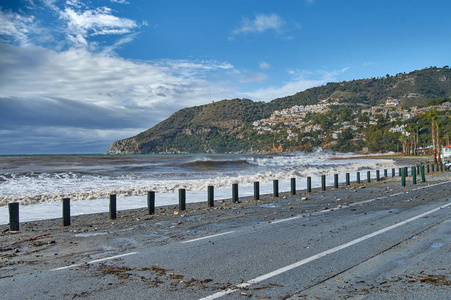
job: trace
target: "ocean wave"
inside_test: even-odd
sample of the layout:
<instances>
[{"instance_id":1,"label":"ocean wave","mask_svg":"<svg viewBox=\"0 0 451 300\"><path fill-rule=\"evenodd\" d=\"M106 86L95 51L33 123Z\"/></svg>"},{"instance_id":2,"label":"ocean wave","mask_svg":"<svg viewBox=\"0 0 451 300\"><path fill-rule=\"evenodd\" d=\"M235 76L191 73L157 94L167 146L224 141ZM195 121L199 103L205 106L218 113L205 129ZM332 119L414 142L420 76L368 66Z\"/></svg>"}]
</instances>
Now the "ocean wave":
<instances>
[{"instance_id":1,"label":"ocean wave","mask_svg":"<svg viewBox=\"0 0 451 300\"><path fill-rule=\"evenodd\" d=\"M189 156L129 157L118 165L111 166L118 159L114 156L111 164L103 162L94 164L90 161L83 165L77 166L76 171L61 172L65 166L42 172L23 172L30 169L25 167L15 174L12 167L8 173L0 174L0 207L14 201L23 204L34 204L61 201L63 197L68 197L75 201L83 200L106 199L111 194L116 194L120 197L133 196L144 196L150 190L160 193L174 193L181 188L193 191L207 190L207 186L212 185L218 188L228 188L234 183L251 186L256 180L263 184L269 184L275 179L287 182L293 177L301 179L309 176L313 179L321 175L342 174L350 172L385 168L395 166L392 159L345 159L353 154L341 154L330 151L319 150L313 153L296 153L281 155L231 155ZM33 157L28 159L36 165L35 170L40 170L42 165L47 163L47 158L42 162L36 162ZM67 165L72 166L71 161L66 161ZM108 157L102 158L109 162Z\"/></svg>"},{"instance_id":2,"label":"ocean wave","mask_svg":"<svg viewBox=\"0 0 451 300\"><path fill-rule=\"evenodd\" d=\"M181 163L180 166L185 167L187 167L196 170L206 170L219 169L228 168L245 167L249 165L252 165L245 159L241 159L237 160L197 160Z\"/></svg>"},{"instance_id":3,"label":"ocean wave","mask_svg":"<svg viewBox=\"0 0 451 300\"><path fill-rule=\"evenodd\" d=\"M74 173L46 174L48 173L39 174L33 173L20 175L16 174L3 174L0 178L4 181L0 183L0 206L7 205L7 203L15 201L25 205L61 201L63 197L68 197L75 201L108 198L110 194L115 194L119 197L136 196L144 196L151 190L157 193L175 193L179 189L183 188L189 191L197 191L206 190L210 184L218 188L226 188L235 183L242 185L252 185L256 180L263 184L270 183L275 179L282 181L288 181L293 177L301 179L309 176L313 178L326 175L350 173L363 170L368 170L392 167L394 164L393 160L382 160L374 159L370 160L356 159L355 160L331 161L326 164L305 163L297 165L297 167L277 168L264 172L234 176L217 176L210 178L193 179L187 180L152 179L129 175L116 177L85 175ZM209 165L212 161L192 161L193 165ZM212 164L221 165L227 161L216 161ZM242 159L231 163L246 164Z\"/></svg>"}]
</instances>

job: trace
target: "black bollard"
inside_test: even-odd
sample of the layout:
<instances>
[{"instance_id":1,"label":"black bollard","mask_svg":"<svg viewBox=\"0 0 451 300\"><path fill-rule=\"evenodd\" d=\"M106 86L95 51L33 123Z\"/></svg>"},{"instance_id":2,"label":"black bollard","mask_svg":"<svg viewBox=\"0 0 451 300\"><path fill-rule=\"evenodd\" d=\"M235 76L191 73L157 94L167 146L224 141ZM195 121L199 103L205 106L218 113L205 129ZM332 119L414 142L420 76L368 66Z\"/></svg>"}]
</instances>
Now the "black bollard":
<instances>
[{"instance_id":1,"label":"black bollard","mask_svg":"<svg viewBox=\"0 0 451 300\"><path fill-rule=\"evenodd\" d=\"M326 191L326 175L321 175L321 183L322 191Z\"/></svg>"},{"instance_id":2,"label":"black bollard","mask_svg":"<svg viewBox=\"0 0 451 300\"><path fill-rule=\"evenodd\" d=\"M420 175L420 166L416 166L417 175Z\"/></svg>"},{"instance_id":3,"label":"black bollard","mask_svg":"<svg viewBox=\"0 0 451 300\"><path fill-rule=\"evenodd\" d=\"M380 171L378 170L376 170L376 180L379 181L380 181Z\"/></svg>"},{"instance_id":4,"label":"black bollard","mask_svg":"<svg viewBox=\"0 0 451 300\"><path fill-rule=\"evenodd\" d=\"M260 199L260 195L259 182L254 182L254 200L258 200Z\"/></svg>"},{"instance_id":5,"label":"black bollard","mask_svg":"<svg viewBox=\"0 0 451 300\"><path fill-rule=\"evenodd\" d=\"M367 182L371 182L371 175L370 171L367 171Z\"/></svg>"},{"instance_id":6,"label":"black bollard","mask_svg":"<svg viewBox=\"0 0 451 300\"><path fill-rule=\"evenodd\" d=\"M232 201L233 203L237 203L239 201L238 190L238 183L233 183L232 186Z\"/></svg>"},{"instance_id":7,"label":"black bollard","mask_svg":"<svg viewBox=\"0 0 451 300\"><path fill-rule=\"evenodd\" d=\"M214 207L214 186L208 186L208 207Z\"/></svg>"},{"instance_id":8,"label":"black bollard","mask_svg":"<svg viewBox=\"0 0 451 300\"><path fill-rule=\"evenodd\" d=\"M414 165L411 169L412 173L413 184L417 184L416 175L416 168Z\"/></svg>"},{"instance_id":9,"label":"black bollard","mask_svg":"<svg viewBox=\"0 0 451 300\"><path fill-rule=\"evenodd\" d=\"M155 192L153 191L148 191L147 196L147 202L148 210L148 214L152 215L155 214Z\"/></svg>"},{"instance_id":10,"label":"black bollard","mask_svg":"<svg viewBox=\"0 0 451 300\"><path fill-rule=\"evenodd\" d=\"M401 177L402 175L402 168L399 168L398 172L398 176Z\"/></svg>"},{"instance_id":11,"label":"black bollard","mask_svg":"<svg viewBox=\"0 0 451 300\"><path fill-rule=\"evenodd\" d=\"M8 203L9 217L9 230L12 232L19 231L19 203L17 202L10 202L12 203Z\"/></svg>"},{"instance_id":12,"label":"black bollard","mask_svg":"<svg viewBox=\"0 0 451 300\"><path fill-rule=\"evenodd\" d=\"M186 189L179 189L179 210L183 211L186 210Z\"/></svg>"},{"instance_id":13,"label":"black bollard","mask_svg":"<svg viewBox=\"0 0 451 300\"><path fill-rule=\"evenodd\" d=\"M291 195L296 195L296 178L291 178Z\"/></svg>"},{"instance_id":14,"label":"black bollard","mask_svg":"<svg viewBox=\"0 0 451 300\"><path fill-rule=\"evenodd\" d=\"M111 194L110 196L109 209L109 218L113 220L117 218L116 209L117 207L116 196L115 194Z\"/></svg>"},{"instance_id":15,"label":"black bollard","mask_svg":"<svg viewBox=\"0 0 451 300\"><path fill-rule=\"evenodd\" d=\"M277 180L273 180L273 192L274 198L278 198L279 196L279 181Z\"/></svg>"},{"instance_id":16,"label":"black bollard","mask_svg":"<svg viewBox=\"0 0 451 300\"><path fill-rule=\"evenodd\" d=\"M65 226L70 226L71 222L70 221L70 198L63 198L62 201L62 214L63 212L62 225Z\"/></svg>"},{"instance_id":17,"label":"black bollard","mask_svg":"<svg viewBox=\"0 0 451 300\"><path fill-rule=\"evenodd\" d=\"M395 177L395 168L392 168L392 177Z\"/></svg>"},{"instance_id":18,"label":"black bollard","mask_svg":"<svg viewBox=\"0 0 451 300\"><path fill-rule=\"evenodd\" d=\"M408 167L404 167L404 173L405 177L408 177L409 173L408 171Z\"/></svg>"},{"instance_id":19,"label":"black bollard","mask_svg":"<svg viewBox=\"0 0 451 300\"><path fill-rule=\"evenodd\" d=\"M357 172L356 177L357 184L358 184L362 183L360 181L360 172Z\"/></svg>"},{"instance_id":20,"label":"black bollard","mask_svg":"<svg viewBox=\"0 0 451 300\"><path fill-rule=\"evenodd\" d=\"M384 177L387 178L388 176L388 170L386 169L384 169Z\"/></svg>"},{"instance_id":21,"label":"black bollard","mask_svg":"<svg viewBox=\"0 0 451 300\"><path fill-rule=\"evenodd\" d=\"M350 174L348 173L346 173L346 185L350 185Z\"/></svg>"},{"instance_id":22,"label":"black bollard","mask_svg":"<svg viewBox=\"0 0 451 300\"><path fill-rule=\"evenodd\" d=\"M432 169L433 174L435 171L435 164L433 164L431 165Z\"/></svg>"},{"instance_id":23,"label":"black bollard","mask_svg":"<svg viewBox=\"0 0 451 300\"><path fill-rule=\"evenodd\" d=\"M430 166L431 165L427 164L427 173L430 173Z\"/></svg>"},{"instance_id":24,"label":"black bollard","mask_svg":"<svg viewBox=\"0 0 451 300\"><path fill-rule=\"evenodd\" d=\"M334 188L338 188L339 175L338 174L334 174Z\"/></svg>"},{"instance_id":25,"label":"black bollard","mask_svg":"<svg viewBox=\"0 0 451 300\"><path fill-rule=\"evenodd\" d=\"M311 177L307 177L307 192L310 193L311 193Z\"/></svg>"},{"instance_id":26,"label":"black bollard","mask_svg":"<svg viewBox=\"0 0 451 300\"><path fill-rule=\"evenodd\" d=\"M401 173L401 183L404 188L406 185L406 179L405 172L405 168L402 168Z\"/></svg>"}]
</instances>

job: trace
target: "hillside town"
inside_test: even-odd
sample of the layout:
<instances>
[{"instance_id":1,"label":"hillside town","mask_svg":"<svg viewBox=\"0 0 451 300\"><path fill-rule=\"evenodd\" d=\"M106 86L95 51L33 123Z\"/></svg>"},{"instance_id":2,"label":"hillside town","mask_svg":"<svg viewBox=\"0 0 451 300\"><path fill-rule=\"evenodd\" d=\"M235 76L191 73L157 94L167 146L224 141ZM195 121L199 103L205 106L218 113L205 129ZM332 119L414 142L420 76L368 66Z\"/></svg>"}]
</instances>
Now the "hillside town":
<instances>
[{"instance_id":1,"label":"hillside town","mask_svg":"<svg viewBox=\"0 0 451 300\"><path fill-rule=\"evenodd\" d=\"M367 108L361 107L356 108L332 99L321 100L317 105L295 106L282 110L273 112L269 118L255 121L252 125L259 135L270 134L277 135L277 142L281 145L294 141L318 145L320 141L327 141L326 147L334 148L340 139L352 139L355 145L360 141L366 141L371 127L380 129L385 127L389 132L401 140L408 140L420 130L418 120L425 112L434 110L448 114L451 106L451 102L446 101L438 105L419 107L415 106L409 107L402 107L398 99L387 98L384 104ZM430 145L420 145L415 140L415 152L425 153ZM364 152L368 151L368 147L362 147Z\"/></svg>"}]
</instances>

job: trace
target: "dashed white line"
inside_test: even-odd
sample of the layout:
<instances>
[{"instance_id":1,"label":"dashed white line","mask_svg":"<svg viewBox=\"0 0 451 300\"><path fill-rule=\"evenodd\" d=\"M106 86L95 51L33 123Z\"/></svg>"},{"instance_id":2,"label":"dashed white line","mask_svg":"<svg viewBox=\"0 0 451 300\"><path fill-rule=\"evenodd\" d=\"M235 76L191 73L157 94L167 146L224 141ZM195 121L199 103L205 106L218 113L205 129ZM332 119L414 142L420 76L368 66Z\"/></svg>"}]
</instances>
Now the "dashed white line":
<instances>
[{"instance_id":1,"label":"dashed white line","mask_svg":"<svg viewBox=\"0 0 451 300\"><path fill-rule=\"evenodd\" d=\"M230 234L236 232L234 231L231 231L222 233L219 234L211 235L199 238L194 239L181 242L182 243L188 243L195 242L201 240L212 238L224 235Z\"/></svg>"},{"instance_id":2,"label":"dashed white line","mask_svg":"<svg viewBox=\"0 0 451 300\"><path fill-rule=\"evenodd\" d=\"M139 253L137 252L130 252L132 253L127 253L110 257L108 257L91 261L83 263L77 264L75 264L58 268L53 269L50 271L56 271L77 267L84 264L92 264L103 261L115 259L132 255Z\"/></svg>"},{"instance_id":3,"label":"dashed white line","mask_svg":"<svg viewBox=\"0 0 451 300\"><path fill-rule=\"evenodd\" d=\"M391 230L409 223L421 218L425 216L433 213L441 209L451 206L451 203L441 206L416 216L390 226L379 230L349 242L330 249L317 254L297 262L281 268L269 273L260 276L250 280L237 285L236 288L230 288L226 290L218 292L209 296L199 299L200 300L211 300L219 298L232 293L241 288L245 288L286 272L311 262L328 255L344 249L351 246L376 236L382 234Z\"/></svg>"}]
</instances>

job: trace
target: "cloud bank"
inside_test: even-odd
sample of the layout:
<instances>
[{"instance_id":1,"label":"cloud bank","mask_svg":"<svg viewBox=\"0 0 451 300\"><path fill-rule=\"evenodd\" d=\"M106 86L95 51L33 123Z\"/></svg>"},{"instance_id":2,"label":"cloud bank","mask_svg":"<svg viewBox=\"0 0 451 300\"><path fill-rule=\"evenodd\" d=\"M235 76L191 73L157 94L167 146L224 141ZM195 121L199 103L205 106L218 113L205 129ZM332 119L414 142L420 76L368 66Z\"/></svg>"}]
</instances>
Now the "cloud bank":
<instances>
[{"instance_id":1,"label":"cloud bank","mask_svg":"<svg viewBox=\"0 0 451 300\"><path fill-rule=\"evenodd\" d=\"M293 79L282 86L262 88L252 91L243 91L242 86L249 83L260 84L267 81L270 76L263 72L271 70L273 66L263 61L257 63L261 72L238 71L231 63L224 61L188 59L132 60L119 57L115 51L121 46L139 38L140 30L148 24L146 20L139 21L117 16L115 11L105 6L91 7L89 2L74 0L63 1L43 0L39 1L27 1L27 6L18 11L0 9L0 139L7 142L0 145L0 154L68 153L105 152L111 142L134 135L155 125L179 109L225 99L245 97L260 101L266 101L298 92L303 89L323 83L325 79L311 80L293 74ZM251 19L243 19L240 27L234 30L233 34L263 33L267 31L282 32L286 21L276 14L260 14ZM109 3L128 5L126 0L110 0Z\"/></svg>"}]
</instances>

